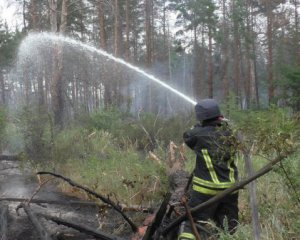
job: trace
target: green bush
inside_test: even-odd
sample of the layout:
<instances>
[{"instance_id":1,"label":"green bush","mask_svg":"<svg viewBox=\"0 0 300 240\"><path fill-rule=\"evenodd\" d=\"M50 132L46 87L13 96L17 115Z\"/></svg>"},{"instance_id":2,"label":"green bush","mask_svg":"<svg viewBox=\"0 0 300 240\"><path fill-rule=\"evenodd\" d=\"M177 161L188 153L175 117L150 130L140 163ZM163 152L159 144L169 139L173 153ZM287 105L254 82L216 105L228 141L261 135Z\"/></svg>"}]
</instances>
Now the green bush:
<instances>
[{"instance_id":1,"label":"green bush","mask_svg":"<svg viewBox=\"0 0 300 240\"><path fill-rule=\"evenodd\" d=\"M34 107L24 107L17 116L19 120L15 122L23 138L24 146L24 152L27 156L28 159L39 162L48 159L51 154L52 147L53 143L53 136L52 121L50 116L45 112L40 112Z\"/></svg>"}]
</instances>

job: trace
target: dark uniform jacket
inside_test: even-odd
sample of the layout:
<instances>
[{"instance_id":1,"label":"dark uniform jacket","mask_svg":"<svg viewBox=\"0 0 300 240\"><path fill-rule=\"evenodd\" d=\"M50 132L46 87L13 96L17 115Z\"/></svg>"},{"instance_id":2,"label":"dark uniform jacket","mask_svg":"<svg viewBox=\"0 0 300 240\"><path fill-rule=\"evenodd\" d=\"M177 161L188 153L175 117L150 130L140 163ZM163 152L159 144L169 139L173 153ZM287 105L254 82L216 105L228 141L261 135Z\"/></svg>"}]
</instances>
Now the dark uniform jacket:
<instances>
[{"instance_id":1,"label":"dark uniform jacket","mask_svg":"<svg viewBox=\"0 0 300 240\"><path fill-rule=\"evenodd\" d=\"M232 133L228 127L227 123L217 120L211 121L202 125L197 125L193 128L185 132L183 136L185 142L191 149L195 151L197 157L193 180L193 190L208 195L215 195L224 189L232 187L237 180L238 176L237 168L234 162L235 145L235 139L232 135Z\"/></svg>"}]
</instances>

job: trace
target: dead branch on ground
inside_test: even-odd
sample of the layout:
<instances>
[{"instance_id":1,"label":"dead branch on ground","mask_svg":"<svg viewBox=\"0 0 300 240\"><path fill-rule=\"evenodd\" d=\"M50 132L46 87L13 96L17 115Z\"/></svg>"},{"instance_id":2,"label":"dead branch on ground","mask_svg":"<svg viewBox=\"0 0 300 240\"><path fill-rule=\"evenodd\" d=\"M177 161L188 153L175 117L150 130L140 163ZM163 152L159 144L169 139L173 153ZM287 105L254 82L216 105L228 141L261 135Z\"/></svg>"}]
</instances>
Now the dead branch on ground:
<instances>
[{"instance_id":1,"label":"dead branch on ground","mask_svg":"<svg viewBox=\"0 0 300 240\"><path fill-rule=\"evenodd\" d=\"M41 240L52 240L52 238L51 236L42 224L41 222L35 215L32 211L29 206L23 203L22 202L21 206L24 210L28 217L31 222L36 229L38 233Z\"/></svg>"},{"instance_id":2,"label":"dead branch on ground","mask_svg":"<svg viewBox=\"0 0 300 240\"><path fill-rule=\"evenodd\" d=\"M3 240L7 240L7 232L8 228L7 224L8 218L8 206L6 205L1 208L0 219L0 231L1 237L0 239Z\"/></svg>"},{"instance_id":3,"label":"dead branch on ground","mask_svg":"<svg viewBox=\"0 0 300 240\"><path fill-rule=\"evenodd\" d=\"M63 225L77 230L83 233L93 236L102 240L121 240L121 238L117 237L107 234L101 232L97 230L95 230L90 227L85 225L79 224L64 220L60 218L45 214L40 214L38 215L48 220L50 220L58 224L59 225Z\"/></svg>"},{"instance_id":4,"label":"dead branch on ground","mask_svg":"<svg viewBox=\"0 0 300 240\"><path fill-rule=\"evenodd\" d=\"M104 197L104 196L97 193L86 187L76 183L70 179L63 176L59 174L54 173L50 172L42 171L37 173L39 175L51 175L55 177L59 178L65 181L71 185L72 186L83 190L89 194L94 196L102 201L107 204L111 205L113 209L114 209L121 214L124 219L128 222L134 232L135 232L139 229L137 227L122 210L120 206L116 204L108 198Z\"/></svg>"}]
</instances>

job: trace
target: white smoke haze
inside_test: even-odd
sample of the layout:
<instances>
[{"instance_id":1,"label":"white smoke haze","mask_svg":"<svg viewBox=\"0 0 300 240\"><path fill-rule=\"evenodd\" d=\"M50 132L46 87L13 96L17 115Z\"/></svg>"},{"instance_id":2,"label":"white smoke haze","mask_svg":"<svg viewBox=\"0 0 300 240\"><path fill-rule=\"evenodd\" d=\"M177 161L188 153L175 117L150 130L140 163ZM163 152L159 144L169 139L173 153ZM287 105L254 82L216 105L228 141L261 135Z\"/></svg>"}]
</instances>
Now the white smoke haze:
<instances>
[{"instance_id":1,"label":"white smoke haze","mask_svg":"<svg viewBox=\"0 0 300 240\"><path fill-rule=\"evenodd\" d=\"M181 89L186 84L183 78L184 73L176 79L176 70L172 76L179 84L174 88L166 84L169 72L166 72L167 66L161 63L157 63L151 70L154 74L150 74L137 67L111 55L104 51L87 44L68 38L48 33L33 34L24 39L19 48L18 56L16 66L11 73L11 77L14 81L15 86L21 88L28 83L31 87L31 91L32 99L37 93L37 85L39 77L43 76L44 86L46 81L50 82L53 64L53 56L55 49L59 45L63 46L63 80L67 90L71 87L73 81L79 81L82 85L86 85L90 88L98 85L100 97L104 96L103 82L101 77L104 73L107 76L105 80L114 84L115 79L121 78L119 90L124 96L124 100L122 108L126 109L126 104L129 100L131 107L130 112L135 112L145 108L146 102L146 94L149 94L149 87L151 90L151 104L160 112L164 112L172 115L179 110L180 112L186 109L192 109L196 103L192 98L175 89ZM87 101L90 109L95 109L95 103L92 98ZM167 79L161 80L154 76L164 75ZM66 97L71 101L73 97L66 92ZM117 74L114 67L116 62L119 66Z\"/></svg>"}]
</instances>

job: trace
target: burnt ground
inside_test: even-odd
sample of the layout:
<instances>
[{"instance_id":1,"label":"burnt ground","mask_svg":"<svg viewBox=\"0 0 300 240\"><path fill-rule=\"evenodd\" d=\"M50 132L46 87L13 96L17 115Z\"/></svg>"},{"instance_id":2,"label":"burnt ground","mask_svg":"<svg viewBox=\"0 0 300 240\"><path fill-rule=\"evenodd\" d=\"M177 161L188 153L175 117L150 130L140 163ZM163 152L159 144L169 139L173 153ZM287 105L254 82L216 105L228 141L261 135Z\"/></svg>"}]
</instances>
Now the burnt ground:
<instances>
[{"instance_id":1,"label":"burnt ground","mask_svg":"<svg viewBox=\"0 0 300 240\"><path fill-rule=\"evenodd\" d=\"M30 208L36 213L44 213L78 223L87 225L105 233L121 237L124 239L130 239L131 232L130 228L123 218L116 212L112 210L108 210L104 213L99 211L97 206L70 205L47 204L37 204L31 203ZM0 161L0 198L6 198L10 197L17 198L30 198L38 187L38 182L35 174L28 169L19 170L18 163L11 161ZM4 201L0 201L0 207L7 204L9 208L8 219L8 240L26 240L39 239L38 235L28 218L23 209L19 209L19 216L16 211L19 202ZM96 238L83 234L75 230L59 225L47 220L40 218L42 223L51 235L57 239L74 240L91 240ZM54 183L50 182L42 188L34 198L35 199L66 201L75 200L80 200L73 197L68 196L60 192ZM143 219L147 216L139 214L138 217L136 213L130 217Z\"/></svg>"}]
</instances>

